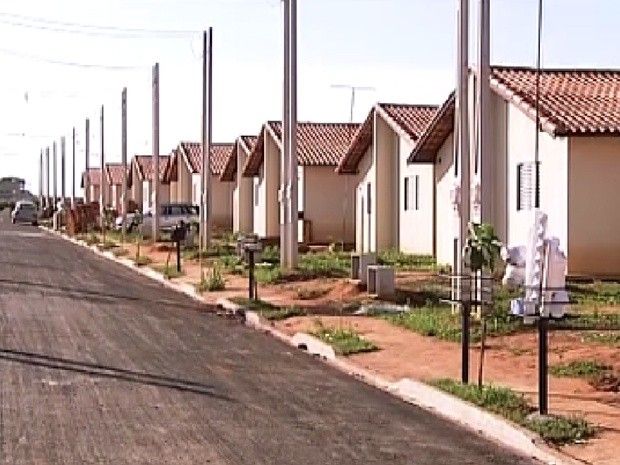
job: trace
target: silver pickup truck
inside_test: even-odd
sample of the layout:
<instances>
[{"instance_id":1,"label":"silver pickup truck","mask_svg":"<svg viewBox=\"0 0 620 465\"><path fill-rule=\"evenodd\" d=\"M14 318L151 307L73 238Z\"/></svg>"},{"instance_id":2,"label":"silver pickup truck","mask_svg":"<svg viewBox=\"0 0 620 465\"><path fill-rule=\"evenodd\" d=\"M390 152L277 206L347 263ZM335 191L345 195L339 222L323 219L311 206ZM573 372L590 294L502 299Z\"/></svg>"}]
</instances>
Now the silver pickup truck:
<instances>
[{"instance_id":1,"label":"silver pickup truck","mask_svg":"<svg viewBox=\"0 0 620 465\"><path fill-rule=\"evenodd\" d=\"M169 234L182 221L186 224L197 224L199 221L199 207L188 203L167 203L160 205L159 225L159 229L162 234ZM139 226L143 237L152 237L153 214L149 212L143 215L142 222Z\"/></svg>"}]
</instances>

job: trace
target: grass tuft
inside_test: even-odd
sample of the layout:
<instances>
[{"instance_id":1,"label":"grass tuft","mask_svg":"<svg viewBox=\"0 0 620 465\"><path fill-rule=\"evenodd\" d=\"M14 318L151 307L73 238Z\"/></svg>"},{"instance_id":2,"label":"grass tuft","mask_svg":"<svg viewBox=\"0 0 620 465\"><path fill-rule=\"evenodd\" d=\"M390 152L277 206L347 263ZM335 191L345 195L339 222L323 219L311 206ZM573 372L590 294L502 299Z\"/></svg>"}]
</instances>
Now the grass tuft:
<instances>
[{"instance_id":1,"label":"grass tuft","mask_svg":"<svg viewBox=\"0 0 620 465\"><path fill-rule=\"evenodd\" d=\"M139 267L148 265L153 262L152 261L148 256L140 255L142 256L139 256L134 259L134 263Z\"/></svg>"},{"instance_id":2,"label":"grass tuft","mask_svg":"<svg viewBox=\"0 0 620 465\"><path fill-rule=\"evenodd\" d=\"M354 329L345 329L329 328L319 325L319 327L314 331L311 334L328 344L332 346L337 354L346 356L357 353L369 352L378 350L378 347L370 341L362 337Z\"/></svg>"},{"instance_id":3,"label":"grass tuft","mask_svg":"<svg viewBox=\"0 0 620 465\"><path fill-rule=\"evenodd\" d=\"M610 370L610 366L600 363L594 360L576 360L571 362L554 365L549 367L549 373L557 377L584 378L592 378Z\"/></svg>"},{"instance_id":4,"label":"grass tuft","mask_svg":"<svg viewBox=\"0 0 620 465\"><path fill-rule=\"evenodd\" d=\"M480 388L474 385L464 385L459 382L449 379L441 379L430 382L436 387L457 397L510 420L539 434L544 440L558 445L584 441L596 434L596 429L584 419L573 416L569 417L555 416L540 418L533 418L529 415L535 410L528 403L523 395L507 388L492 386L484 386Z\"/></svg>"},{"instance_id":5,"label":"grass tuft","mask_svg":"<svg viewBox=\"0 0 620 465\"><path fill-rule=\"evenodd\" d=\"M151 267L156 271L164 275L165 278L169 280L181 277L185 274L183 271L178 272L176 266L156 265Z\"/></svg>"},{"instance_id":6,"label":"grass tuft","mask_svg":"<svg viewBox=\"0 0 620 465\"><path fill-rule=\"evenodd\" d=\"M437 269L436 261L431 255L419 255L407 254L397 250L398 249L391 249L378 254L378 263L384 265L393 266L396 270L411 271L433 271Z\"/></svg>"},{"instance_id":7,"label":"grass tuft","mask_svg":"<svg viewBox=\"0 0 620 465\"><path fill-rule=\"evenodd\" d=\"M605 345L612 347L620 348L620 332L609 331L611 332L599 332L591 333L593 332L586 333L583 337L584 341L594 343Z\"/></svg>"},{"instance_id":8,"label":"grass tuft","mask_svg":"<svg viewBox=\"0 0 620 465\"><path fill-rule=\"evenodd\" d=\"M305 316L306 312L302 309L295 307L279 307L260 299L251 300L245 297L234 297L229 300L247 309L258 313L269 321L280 321L297 316Z\"/></svg>"}]
</instances>

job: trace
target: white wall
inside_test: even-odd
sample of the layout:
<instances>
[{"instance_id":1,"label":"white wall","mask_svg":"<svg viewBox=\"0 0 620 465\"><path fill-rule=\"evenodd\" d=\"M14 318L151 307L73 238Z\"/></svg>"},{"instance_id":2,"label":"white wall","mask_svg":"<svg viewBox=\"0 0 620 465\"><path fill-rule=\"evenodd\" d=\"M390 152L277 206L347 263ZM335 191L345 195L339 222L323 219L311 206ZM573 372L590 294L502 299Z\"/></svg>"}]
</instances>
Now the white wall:
<instances>
[{"instance_id":1,"label":"white wall","mask_svg":"<svg viewBox=\"0 0 620 465\"><path fill-rule=\"evenodd\" d=\"M374 214L376 210L376 195L373 193L376 186L376 171L373 159L374 152L371 145L363 156L358 165L358 175L354 177L356 186L355 207L356 250L359 252L368 252L376 250L376 218ZM371 211L374 213L369 216L367 213L367 186L370 182L373 194L371 201Z\"/></svg>"},{"instance_id":2,"label":"white wall","mask_svg":"<svg viewBox=\"0 0 620 465\"><path fill-rule=\"evenodd\" d=\"M191 173L191 203L194 205L201 205L201 175L198 173Z\"/></svg>"},{"instance_id":3,"label":"white wall","mask_svg":"<svg viewBox=\"0 0 620 465\"><path fill-rule=\"evenodd\" d=\"M236 183L233 193L233 231L238 232L251 232L253 228L253 223L252 219L253 213L253 179L242 176L242 169L245 164L247 157L246 151L237 146L237 160Z\"/></svg>"},{"instance_id":4,"label":"white wall","mask_svg":"<svg viewBox=\"0 0 620 465\"><path fill-rule=\"evenodd\" d=\"M434 171L432 163L422 163L408 164L407 160L413 148L412 144L400 137L398 161L399 166L397 199L394 203L398 205L398 244L401 251L406 253L415 254L432 255L434 251L433 225L434 221ZM405 181L406 177L410 177L409 186L411 203L405 211ZM417 209L415 204L416 178L418 185Z\"/></svg>"},{"instance_id":5,"label":"white wall","mask_svg":"<svg viewBox=\"0 0 620 465\"><path fill-rule=\"evenodd\" d=\"M435 238L435 254L438 265L448 265L452 266L454 258L454 241L458 236L458 213L452 204L451 193L457 182L457 178L454 172L454 149L453 145L454 139L453 134L450 134L439 150L435 162L434 174L435 180L435 220L434 224Z\"/></svg>"},{"instance_id":6,"label":"white wall","mask_svg":"<svg viewBox=\"0 0 620 465\"><path fill-rule=\"evenodd\" d=\"M261 237L265 237L267 233L266 228L266 184L264 164L260 168L258 176L253 177L253 190L254 194L253 199L253 232Z\"/></svg>"},{"instance_id":7,"label":"white wall","mask_svg":"<svg viewBox=\"0 0 620 465\"><path fill-rule=\"evenodd\" d=\"M561 248L566 251L568 247L568 150L567 139L561 137L555 138L544 132L540 132L540 139L540 209L548 215L548 236L554 236L559 238ZM533 219L533 211L523 210L517 211L517 164L523 162L530 162L534 161L535 133L535 123L517 108L512 105L508 105L507 112L508 129L507 138L507 228L508 232L507 243L511 245L525 245Z\"/></svg>"}]
</instances>

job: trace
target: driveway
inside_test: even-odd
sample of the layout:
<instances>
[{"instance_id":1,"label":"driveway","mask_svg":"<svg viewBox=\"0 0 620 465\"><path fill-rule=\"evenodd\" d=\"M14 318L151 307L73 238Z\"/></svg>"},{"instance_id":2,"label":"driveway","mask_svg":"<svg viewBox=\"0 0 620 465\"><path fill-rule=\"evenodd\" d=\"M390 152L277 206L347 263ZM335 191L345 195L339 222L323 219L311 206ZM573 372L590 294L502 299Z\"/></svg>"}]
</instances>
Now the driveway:
<instances>
[{"instance_id":1,"label":"driveway","mask_svg":"<svg viewBox=\"0 0 620 465\"><path fill-rule=\"evenodd\" d=\"M464 429L348 377L267 336L215 316L188 299L85 250L30 226L11 226L4 211L0 223L0 459L6 464L296 464L386 464L499 465L532 464Z\"/></svg>"}]
</instances>

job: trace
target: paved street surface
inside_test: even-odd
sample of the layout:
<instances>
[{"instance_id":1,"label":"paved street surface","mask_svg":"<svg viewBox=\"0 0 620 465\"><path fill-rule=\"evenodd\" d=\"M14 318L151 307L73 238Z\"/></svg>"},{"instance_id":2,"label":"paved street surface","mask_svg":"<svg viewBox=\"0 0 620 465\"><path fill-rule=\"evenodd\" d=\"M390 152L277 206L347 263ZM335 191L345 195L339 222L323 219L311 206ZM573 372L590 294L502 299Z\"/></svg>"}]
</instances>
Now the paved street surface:
<instances>
[{"instance_id":1,"label":"paved street surface","mask_svg":"<svg viewBox=\"0 0 620 465\"><path fill-rule=\"evenodd\" d=\"M462 429L354 380L269 337L200 310L197 304L90 252L29 226L11 226L5 211L0 217L0 464L296 464L391 464L440 465L532 464Z\"/></svg>"}]
</instances>

